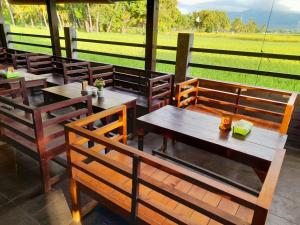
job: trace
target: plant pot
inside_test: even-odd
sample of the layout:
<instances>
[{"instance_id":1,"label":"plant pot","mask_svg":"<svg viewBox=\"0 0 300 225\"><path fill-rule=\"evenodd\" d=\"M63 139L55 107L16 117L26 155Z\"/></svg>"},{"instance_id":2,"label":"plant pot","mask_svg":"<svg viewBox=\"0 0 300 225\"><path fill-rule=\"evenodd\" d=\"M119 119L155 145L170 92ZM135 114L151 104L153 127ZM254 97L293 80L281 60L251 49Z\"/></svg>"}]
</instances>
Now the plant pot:
<instances>
[{"instance_id":1,"label":"plant pot","mask_svg":"<svg viewBox=\"0 0 300 225\"><path fill-rule=\"evenodd\" d=\"M99 91L98 89L97 94L97 95L99 98L103 98L104 96L104 91L103 90Z\"/></svg>"}]
</instances>

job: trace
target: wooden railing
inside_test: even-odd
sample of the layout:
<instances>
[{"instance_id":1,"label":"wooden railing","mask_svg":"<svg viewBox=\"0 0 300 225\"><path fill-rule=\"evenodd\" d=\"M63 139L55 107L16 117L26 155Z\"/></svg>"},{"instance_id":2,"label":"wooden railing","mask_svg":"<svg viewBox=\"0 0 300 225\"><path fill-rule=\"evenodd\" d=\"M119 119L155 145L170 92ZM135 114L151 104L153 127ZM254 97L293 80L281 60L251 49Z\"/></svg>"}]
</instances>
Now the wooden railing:
<instances>
[{"instance_id":1,"label":"wooden railing","mask_svg":"<svg viewBox=\"0 0 300 225\"><path fill-rule=\"evenodd\" d=\"M77 47L77 42L101 44L132 47L145 49L146 45L142 43L135 43L101 40L88 39L84 38L79 38L75 35L71 36L71 34L65 32L65 36L70 35L67 37L60 37L61 40L71 40L72 43L76 43L75 45L67 44L66 42L66 47L60 49L73 53L81 53L104 56L128 59L133 60L140 61L144 61L146 60L144 56L137 56L114 53L100 51L96 51L87 49L82 49ZM188 67L212 70L224 71L236 73L249 74L272 77L289 79L294 80L300 80L300 75L296 74L268 71L260 71L252 69L235 67L231 67L218 65L214 65L199 63L195 63L188 60L186 71ZM300 56L294 55L289 55L269 53L259 52L251 52L228 50L211 49L190 47L185 50L186 54L199 53L205 53L222 55L237 56L241 56L258 58L271 59L278 59L285 60L296 61L300 60ZM19 41L12 40L11 38L7 38L7 44L18 44L36 47L46 48L50 49L52 45L49 45ZM24 33L10 32L6 32L6 35L11 36L16 36L33 37L46 39L50 39L49 35L28 34ZM172 60L160 59L156 59L156 63L162 64L175 65L178 67L178 62ZM157 48L159 50L164 50L177 52L178 47L174 46L168 46L158 45Z\"/></svg>"}]
</instances>

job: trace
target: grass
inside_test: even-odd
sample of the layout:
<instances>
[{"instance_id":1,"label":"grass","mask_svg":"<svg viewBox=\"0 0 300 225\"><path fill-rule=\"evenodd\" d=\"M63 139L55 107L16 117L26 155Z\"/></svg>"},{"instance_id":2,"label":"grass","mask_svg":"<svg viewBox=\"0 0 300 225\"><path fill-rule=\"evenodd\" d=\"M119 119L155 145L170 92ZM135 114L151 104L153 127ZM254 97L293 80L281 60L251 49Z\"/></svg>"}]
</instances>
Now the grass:
<instances>
[{"instance_id":1,"label":"grass","mask_svg":"<svg viewBox=\"0 0 300 225\"><path fill-rule=\"evenodd\" d=\"M218 49L235 50L257 52L262 52L295 55L299 55L300 49L300 35L292 35L270 34L266 35L266 37L262 34L242 34L220 33L211 34L205 33L195 33L194 47ZM272 59L262 59L254 57L234 56L203 53L193 53L192 62L198 63L234 67L258 70L262 70L300 75L300 61L295 61ZM267 87L296 91L300 91L300 81L236 73L211 70L192 68L191 73L192 76L202 77L215 79L232 82L236 82ZM144 49L142 48L109 45L78 42L78 48L82 49L113 53L136 56L144 56ZM145 43L145 36L138 34L100 33L92 33L78 32L78 37L83 38L138 43ZM122 59L111 57L79 53L78 57L82 59L90 60L132 67L140 68L144 68L144 62L135 60ZM158 37L158 45L177 46L177 33L160 33ZM14 32L40 34L49 34L49 30L15 27L10 28ZM14 36L13 40L35 43L46 44L50 45L50 40L46 39L26 37ZM157 57L161 59L171 60L175 61L176 55L175 51L162 50L158 50ZM14 48L45 53L51 53L50 49L41 48L21 45L14 45ZM157 70L165 72L174 73L175 67L171 65L157 64ZM60 42L64 47L64 41ZM262 43L265 38L265 44Z\"/></svg>"}]
</instances>

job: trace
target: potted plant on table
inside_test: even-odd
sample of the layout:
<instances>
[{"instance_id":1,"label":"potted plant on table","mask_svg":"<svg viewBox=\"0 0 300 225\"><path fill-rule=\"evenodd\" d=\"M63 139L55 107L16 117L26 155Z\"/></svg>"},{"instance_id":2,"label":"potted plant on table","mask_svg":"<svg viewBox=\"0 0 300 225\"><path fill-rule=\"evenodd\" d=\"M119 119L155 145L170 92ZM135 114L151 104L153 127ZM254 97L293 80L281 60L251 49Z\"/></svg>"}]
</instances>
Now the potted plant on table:
<instances>
[{"instance_id":1,"label":"potted plant on table","mask_svg":"<svg viewBox=\"0 0 300 225\"><path fill-rule=\"evenodd\" d=\"M95 80L94 85L98 90L97 93L98 97L103 97L104 95L104 90L105 82L102 78L100 79Z\"/></svg>"}]
</instances>

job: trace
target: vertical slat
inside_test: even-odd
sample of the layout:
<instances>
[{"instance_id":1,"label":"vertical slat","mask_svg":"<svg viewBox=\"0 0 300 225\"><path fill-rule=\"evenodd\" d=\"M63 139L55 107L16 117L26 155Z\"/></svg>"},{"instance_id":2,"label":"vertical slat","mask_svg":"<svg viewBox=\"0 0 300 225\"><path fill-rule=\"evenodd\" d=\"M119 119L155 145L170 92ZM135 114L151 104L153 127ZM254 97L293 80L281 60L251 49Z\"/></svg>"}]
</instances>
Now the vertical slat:
<instances>
[{"instance_id":1,"label":"vertical slat","mask_svg":"<svg viewBox=\"0 0 300 225\"><path fill-rule=\"evenodd\" d=\"M148 71L155 71L156 67L156 51L157 43L158 23L159 2L159 0L147 0L147 13L146 34L146 38L145 59L145 70Z\"/></svg>"},{"instance_id":2,"label":"vertical slat","mask_svg":"<svg viewBox=\"0 0 300 225\"><path fill-rule=\"evenodd\" d=\"M139 189L139 184L140 168L140 159L138 155L134 155L133 157L132 176L132 193L131 212L131 222L136 225L138 212L138 207Z\"/></svg>"}]
</instances>

